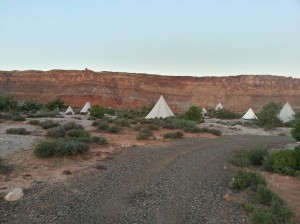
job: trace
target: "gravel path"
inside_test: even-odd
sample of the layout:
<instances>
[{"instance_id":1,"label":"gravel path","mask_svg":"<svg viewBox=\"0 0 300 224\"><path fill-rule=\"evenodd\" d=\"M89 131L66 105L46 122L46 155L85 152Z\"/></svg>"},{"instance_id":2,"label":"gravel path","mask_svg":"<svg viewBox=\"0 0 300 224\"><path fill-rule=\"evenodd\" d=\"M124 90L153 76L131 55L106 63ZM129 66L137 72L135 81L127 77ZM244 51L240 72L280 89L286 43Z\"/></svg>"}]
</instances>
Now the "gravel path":
<instances>
[{"instance_id":1,"label":"gravel path","mask_svg":"<svg viewBox=\"0 0 300 224\"><path fill-rule=\"evenodd\" d=\"M238 205L231 202L227 202L221 197L229 192L228 185L235 170L224 171L223 166L228 165L228 161L234 150L257 147L274 147L294 141L290 137L282 136L222 136L216 139L184 139L175 141L168 146L163 147L131 148L116 156L113 160L99 161L99 166L91 171L80 176L71 176L69 181L52 186L47 186L42 183L31 189L25 191L25 196L20 201L11 203L1 200L0 205L0 223L214 223L218 224L227 223L243 223Z\"/></svg>"}]
</instances>

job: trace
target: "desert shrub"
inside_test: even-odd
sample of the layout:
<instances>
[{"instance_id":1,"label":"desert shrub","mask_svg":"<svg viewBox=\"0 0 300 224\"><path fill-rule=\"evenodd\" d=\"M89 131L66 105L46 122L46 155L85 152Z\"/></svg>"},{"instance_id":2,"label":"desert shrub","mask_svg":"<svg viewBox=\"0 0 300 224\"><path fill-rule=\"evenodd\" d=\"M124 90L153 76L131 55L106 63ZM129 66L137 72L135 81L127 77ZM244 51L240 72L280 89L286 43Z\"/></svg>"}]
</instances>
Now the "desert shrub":
<instances>
[{"instance_id":1,"label":"desert shrub","mask_svg":"<svg viewBox=\"0 0 300 224\"><path fill-rule=\"evenodd\" d=\"M251 162L248 157L246 151L237 151L239 152L235 152L235 154L231 160L231 163L239 167L246 167L250 165L251 163Z\"/></svg>"},{"instance_id":2,"label":"desert shrub","mask_svg":"<svg viewBox=\"0 0 300 224\"><path fill-rule=\"evenodd\" d=\"M105 121L101 121L98 126L98 129L101 130L107 130L109 127L108 123Z\"/></svg>"},{"instance_id":3,"label":"desert shrub","mask_svg":"<svg viewBox=\"0 0 300 224\"><path fill-rule=\"evenodd\" d=\"M266 185L265 179L259 174L259 173L248 170L242 169L241 170L240 169L236 175L235 175L232 187L235 189L240 190L250 187L252 189L256 189L258 185Z\"/></svg>"},{"instance_id":4,"label":"desert shrub","mask_svg":"<svg viewBox=\"0 0 300 224\"><path fill-rule=\"evenodd\" d=\"M253 202L249 201L242 205L242 206L246 211L247 212L252 212L254 210L254 206Z\"/></svg>"},{"instance_id":5,"label":"desert shrub","mask_svg":"<svg viewBox=\"0 0 300 224\"><path fill-rule=\"evenodd\" d=\"M295 122L294 127L291 131L292 137L296 139L298 141L300 141L300 119L299 119Z\"/></svg>"},{"instance_id":6,"label":"desert shrub","mask_svg":"<svg viewBox=\"0 0 300 224\"><path fill-rule=\"evenodd\" d=\"M258 120L255 122L260 126L267 128L265 129L270 129L282 125L282 122L279 120L278 115L279 114L281 109L281 105L274 102L270 102L270 103L263 107L262 111L259 111L261 112L257 114Z\"/></svg>"},{"instance_id":7,"label":"desert shrub","mask_svg":"<svg viewBox=\"0 0 300 224\"><path fill-rule=\"evenodd\" d=\"M90 136L89 132L85 131L86 130L76 129L72 129L67 131L67 136L74 138L88 138L89 140Z\"/></svg>"},{"instance_id":8,"label":"desert shrub","mask_svg":"<svg viewBox=\"0 0 300 224\"><path fill-rule=\"evenodd\" d=\"M247 157L251 162L254 165L261 166L264 161L264 158L268 156L268 151L265 149L252 149L247 152Z\"/></svg>"},{"instance_id":9,"label":"desert shrub","mask_svg":"<svg viewBox=\"0 0 300 224\"><path fill-rule=\"evenodd\" d=\"M164 124L163 125L164 128L171 129L190 129L196 127L197 127L197 123L194 121L187 120L181 119L169 119L171 120L166 120Z\"/></svg>"},{"instance_id":10,"label":"desert shrub","mask_svg":"<svg viewBox=\"0 0 300 224\"><path fill-rule=\"evenodd\" d=\"M215 129L209 129L206 131L204 131L202 128L202 132L206 132L213 134L217 136L219 136L223 133L219 130Z\"/></svg>"},{"instance_id":11,"label":"desert shrub","mask_svg":"<svg viewBox=\"0 0 300 224\"><path fill-rule=\"evenodd\" d=\"M84 152L88 150L88 144L70 139L59 139L52 142L46 141L40 142L36 147L34 151L34 153L37 157L44 158L51 157L53 156L58 157L70 155L76 155Z\"/></svg>"},{"instance_id":12,"label":"desert shrub","mask_svg":"<svg viewBox=\"0 0 300 224\"><path fill-rule=\"evenodd\" d=\"M50 118L57 117L55 116L59 113L52 111L48 112L44 112L32 113L28 113L27 116L29 118L43 118L45 117Z\"/></svg>"},{"instance_id":13,"label":"desert shrub","mask_svg":"<svg viewBox=\"0 0 300 224\"><path fill-rule=\"evenodd\" d=\"M27 128L10 128L6 130L6 133L9 134L26 135L28 135L30 132L25 129Z\"/></svg>"},{"instance_id":14,"label":"desert shrub","mask_svg":"<svg viewBox=\"0 0 300 224\"><path fill-rule=\"evenodd\" d=\"M213 116L220 119L237 119L241 118L241 115L230 111L230 110L223 108L224 109L220 109L213 112Z\"/></svg>"},{"instance_id":15,"label":"desert shrub","mask_svg":"<svg viewBox=\"0 0 300 224\"><path fill-rule=\"evenodd\" d=\"M12 166L7 164L3 161L1 157L0 158L0 174L7 174L12 170Z\"/></svg>"},{"instance_id":16,"label":"desert shrub","mask_svg":"<svg viewBox=\"0 0 300 224\"><path fill-rule=\"evenodd\" d=\"M22 111L37 111L41 109L42 109L43 105L43 104L38 102L34 100L25 100L18 102L17 106L17 110Z\"/></svg>"},{"instance_id":17,"label":"desert shrub","mask_svg":"<svg viewBox=\"0 0 300 224\"><path fill-rule=\"evenodd\" d=\"M101 107L97 106L93 106L90 111L90 116L91 116L95 118L102 118L104 117L105 109Z\"/></svg>"},{"instance_id":18,"label":"desert shrub","mask_svg":"<svg viewBox=\"0 0 300 224\"><path fill-rule=\"evenodd\" d=\"M272 222L271 223L272 217L272 213L267 209L258 209L257 211L256 209L251 217L251 220L253 224L271 224Z\"/></svg>"},{"instance_id":19,"label":"desert shrub","mask_svg":"<svg viewBox=\"0 0 300 224\"><path fill-rule=\"evenodd\" d=\"M179 131L178 131L174 133L169 132L171 133L167 133L162 136L165 138L172 138L170 139L182 138L183 137L183 133Z\"/></svg>"},{"instance_id":20,"label":"desert shrub","mask_svg":"<svg viewBox=\"0 0 300 224\"><path fill-rule=\"evenodd\" d=\"M295 174L295 170L297 166L297 162L294 149L292 150L286 149L288 150L280 150L272 153L270 158L271 160L272 166L275 172L282 174L289 175L293 175Z\"/></svg>"},{"instance_id":21,"label":"desert shrub","mask_svg":"<svg viewBox=\"0 0 300 224\"><path fill-rule=\"evenodd\" d=\"M95 120L92 122L92 126L96 127L97 126L101 123L101 120Z\"/></svg>"},{"instance_id":22,"label":"desert shrub","mask_svg":"<svg viewBox=\"0 0 300 224\"><path fill-rule=\"evenodd\" d=\"M100 145L104 145L108 143L106 139L104 137L96 136L92 136L91 138L91 142L96 143Z\"/></svg>"},{"instance_id":23,"label":"desert shrub","mask_svg":"<svg viewBox=\"0 0 300 224\"><path fill-rule=\"evenodd\" d=\"M186 110L185 116L184 114L185 119L195 121L201 121L203 120L202 113L202 108L200 107L195 106L191 106L188 110L187 112Z\"/></svg>"},{"instance_id":24,"label":"desert shrub","mask_svg":"<svg viewBox=\"0 0 300 224\"><path fill-rule=\"evenodd\" d=\"M118 125L114 124L112 125L107 128L107 132L112 133L119 133L121 131L121 127Z\"/></svg>"},{"instance_id":25,"label":"desert shrub","mask_svg":"<svg viewBox=\"0 0 300 224\"><path fill-rule=\"evenodd\" d=\"M14 115L12 118L13 121L25 121L26 119L26 118L20 115Z\"/></svg>"},{"instance_id":26,"label":"desert shrub","mask_svg":"<svg viewBox=\"0 0 300 224\"><path fill-rule=\"evenodd\" d=\"M142 125L134 125L133 129L136 131L140 131L142 129ZM149 128L149 130L150 130L150 129Z\"/></svg>"},{"instance_id":27,"label":"desert shrub","mask_svg":"<svg viewBox=\"0 0 300 224\"><path fill-rule=\"evenodd\" d=\"M55 122L52 120L46 120L42 122L40 122L40 126L44 129L49 129L50 128L59 126L59 123Z\"/></svg>"},{"instance_id":28,"label":"desert shrub","mask_svg":"<svg viewBox=\"0 0 300 224\"><path fill-rule=\"evenodd\" d=\"M58 98L59 99L55 99L51 101L50 101L46 104L46 108L51 111L55 110L59 110L64 108L65 106L64 101Z\"/></svg>"},{"instance_id":29,"label":"desert shrub","mask_svg":"<svg viewBox=\"0 0 300 224\"><path fill-rule=\"evenodd\" d=\"M72 129L76 129L81 130L83 129L83 126L79 124L77 124L74 122L70 122L63 124L63 128L67 131Z\"/></svg>"},{"instance_id":30,"label":"desert shrub","mask_svg":"<svg viewBox=\"0 0 300 224\"><path fill-rule=\"evenodd\" d=\"M149 124L148 126L148 130L159 130L159 126L155 124Z\"/></svg>"},{"instance_id":31,"label":"desert shrub","mask_svg":"<svg viewBox=\"0 0 300 224\"><path fill-rule=\"evenodd\" d=\"M121 126L122 127L130 127L130 121L127 119L121 119L117 121L116 124Z\"/></svg>"},{"instance_id":32,"label":"desert shrub","mask_svg":"<svg viewBox=\"0 0 300 224\"><path fill-rule=\"evenodd\" d=\"M56 138L63 138L66 134L66 133L65 129L61 126L56 126L58 127L55 127L48 129L47 134L49 137Z\"/></svg>"},{"instance_id":33,"label":"desert shrub","mask_svg":"<svg viewBox=\"0 0 300 224\"><path fill-rule=\"evenodd\" d=\"M137 137L138 140L146 140L153 136L152 132L151 131L147 129L144 129L140 131Z\"/></svg>"},{"instance_id":34,"label":"desert shrub","mask_svg":"<svg viewBox=\"0 0 300 224\"><path fill-rule=\"evenodd\" d=\"M10 111L16 108L17 106L17 101L14 100L12 96L6 95L0 95L0 111Z\"/></svg>"},{"instance_id":35,"label":"desert shrub","mask_svg":"<svg viewBox=\"0 0 300 224\"><path fill-rule=\"evenodd\" d=\"M29 120L28 123L32 125L39 125L40 123L40 121L38 120Z\"/></svg>"},{"instance_id":36,"label":"desert shrub","mask_svg":"<svg viewBox=\"0 0 300 224\"><path fill-rule=\"evenodd\" d=\"M273 166L272 160L271 159L271 155L269 154L268 156L264 157L264 159L262 165L262 169L268 171L274 171Z\"/></svg>"},{"instance_id":37,"label":"desert shrub","mask_svg":"<svg viewBox=\"0 0 300 224\"><path fill-rule=\"evenodd\" d=\"M259 185L257 189L257 198L259 202L266 205L270 205L273 199L274 195L274 193L269 189L265 186L263 185Z\"/></svg>"}]
</instances>

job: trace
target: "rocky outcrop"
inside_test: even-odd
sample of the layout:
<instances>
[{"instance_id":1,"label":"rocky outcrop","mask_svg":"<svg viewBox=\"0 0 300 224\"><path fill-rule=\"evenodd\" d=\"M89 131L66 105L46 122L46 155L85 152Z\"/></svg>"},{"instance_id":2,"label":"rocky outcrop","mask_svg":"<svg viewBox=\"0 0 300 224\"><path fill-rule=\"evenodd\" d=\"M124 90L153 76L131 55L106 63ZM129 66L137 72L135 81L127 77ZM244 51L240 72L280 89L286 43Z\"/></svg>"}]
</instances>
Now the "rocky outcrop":
<instances>
[{"instance_id":1,"label":"rocky outcrop","mask_svg":"<svg viewBox=\"0 0 300 224\"><path fill-rule=\"evenodd\" d=\"M294 109L300 110L300 79L290 77L274 76L266 75L262 76L256 75L246 75L223 77L206 77L166 76L142 74L121 73L113 72L95 72L88 70L63 70L39 71L29 70L31 71L0 71L0 94L9 94L14 96L18 99L34 99L45 102L58 97L62 99L69 105L82 107L86 101L90 101L92 105L99 105L107 107L120 108L136 108L147 105L158 100L159 96L163 95L172 109L176 111L182 111L193 105L198 105L206 108L213 107L220 101L224 107L238 112L247 110L250 106L256 110L261 109L263 105L271 101L282 102L289 101Z\"/></svg>"}]
</instances>

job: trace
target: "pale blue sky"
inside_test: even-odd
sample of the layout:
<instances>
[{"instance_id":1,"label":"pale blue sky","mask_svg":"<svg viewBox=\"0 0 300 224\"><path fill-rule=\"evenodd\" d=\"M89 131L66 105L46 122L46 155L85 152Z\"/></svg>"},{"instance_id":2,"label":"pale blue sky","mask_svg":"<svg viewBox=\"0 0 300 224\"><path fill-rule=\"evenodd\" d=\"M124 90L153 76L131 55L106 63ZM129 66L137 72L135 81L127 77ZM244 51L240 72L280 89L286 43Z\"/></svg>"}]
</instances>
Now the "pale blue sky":
<instances>
[{"instance_id":1,"label":"pale blue sky","mask_svg":"<svg viewBox=\"0 0 300 224\"><path fill-rule=\"evenodd\" d=\"M113 71L136 72L171 75L190 75L194 76L211 75L268 74L300 77L300 0L164 0L47 0L0 0L0 70L19 70L34 69L39 70L62 69L82 69L87 68L97 71Z\"/></svg>"}]
</instances>

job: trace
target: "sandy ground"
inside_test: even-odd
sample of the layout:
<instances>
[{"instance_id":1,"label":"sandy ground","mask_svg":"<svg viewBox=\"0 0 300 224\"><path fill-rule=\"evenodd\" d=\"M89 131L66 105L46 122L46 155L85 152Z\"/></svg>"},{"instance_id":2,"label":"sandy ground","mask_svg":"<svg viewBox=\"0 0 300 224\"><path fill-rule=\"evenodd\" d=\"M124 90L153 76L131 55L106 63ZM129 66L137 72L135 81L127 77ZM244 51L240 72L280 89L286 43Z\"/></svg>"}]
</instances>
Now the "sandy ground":
<instances>
[{"instance_id":1,"label":"sandy ground","mask_svg":"<svg viewBox=\"0 0 300 224\"><path fill-rule=\"evenodd\" d=\"M91 125L93 121L87 120L87 116L80 116L80 120L77 116L68 116L65 118L48 118L61 123L72 121L80 124L93 135L98 136L104 136L110 144L103 146L92 144L88 153L79 156L67 158L59 158L39 159L33 155L34 146L40 141L46 139L45 135L47 131L40 127L31 125L24 122L0 121L0 155L9 166L13 167L12 172L8 175L0 175L0 194L8 193L11 188L16 187L29 188L39 183L45 182L51 184L64 181L66 179L90 169L98 168L96 162L111 159L128 147L137 146L154 145L160 146L168 145L169 140L163 138L164 133L170 132L170 130L162 130L154 131L155 140L137 140L136 137L138 132L127 128L123 129L121 134L112 134L101 132ZM300 220L300 206L299 202L300 194L300 183L299 179L288 177L283 177L275 174L263 173L272 189L286 200L297 213L297 219ZM276 136L281 135L290 136L290 128L277 128L276 130L266 131L261 128L257 128L245 127L236 123L237 121L220 121L215 119L211 119L198 126L203 127L213 128L221 130L223 135L247 135ZM23 127L30 131L30 135L8 135L5 131L9 128L16 128ZM184 138L217 138L213 135L204 133L200 134L184 133ZM39 119L41 121L48 119Z\"/></svg>"},{"instance_id":2,"label":"sandy ground","mask_svg":"<svg viewBox=\"0 0 300 224\"><path fill-rule=\"evenodd\" d=\"M123 128L120 134L111 134L99 131L91 125L93 121L87 120L87 116L80 116L81 120L77 119L79 116L69 116L65 118L48 118L62 124L72 121L80 124L94 136L100 136L104 137L108 140L109 144L102 146L95 144L91 144L90 149L86 154L73 157L63 158L53 158L41 159L36 157L33 153L34 146L40 141L46 139L45 135L47 131L38 126L31 125L26 122L18 122L6 121L0 123L0 143L1 141L0 154L1 158L3 158L5 163L13 168L9 175L0 175L0 193L7 193L11 188L15 187L30 188L32 185L43 182L53 183L62 181L68 178L70 174L75 175L84 172L88 169L94 169L98 161L111 159L115 155L120 153L128 147L136 146L155 145L164 146L171 140L163 138L163 134L171 131L166 129L154 131L154 135L155 139L151 140L136 140L138 132L128 128ZM6 134L6 129L11 128L17 128L23 127L30 131L30 135L12 135ZM191 133L185 133L184 138L217 138L213 134L201 133L197 134ZM41 121L49 119L38 119ZM173 133L178 130L172 130Z\"/></svg>"}]
</instances>

